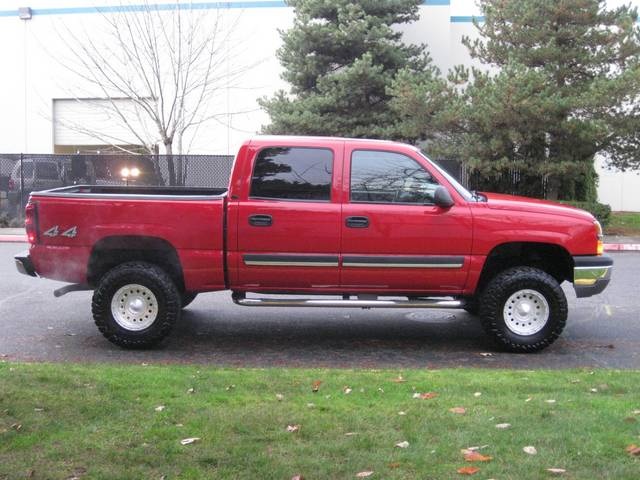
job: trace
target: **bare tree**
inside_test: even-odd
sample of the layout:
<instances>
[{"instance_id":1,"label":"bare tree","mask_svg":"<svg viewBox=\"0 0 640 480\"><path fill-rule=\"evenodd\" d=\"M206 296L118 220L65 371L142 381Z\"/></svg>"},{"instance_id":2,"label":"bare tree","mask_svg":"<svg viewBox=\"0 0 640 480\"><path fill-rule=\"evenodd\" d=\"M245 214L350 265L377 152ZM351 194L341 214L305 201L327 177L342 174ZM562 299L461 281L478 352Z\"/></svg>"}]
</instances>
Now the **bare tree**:
<instances>
[{"instance_id":1,"label":"bare tree","mask_svg":"<svg viewBox=\"0 0 640 480\"><path fill-rule=\"evenodd\" d=\"M170 184L182 184L184 177L181 155L184 151L183 140L187 131L217 117L226 116L229 112L211 113L211 102L214 96L230 86L250 66L232 67L229 56L233 55L229 37L234 27L233 23L223 26L222 15L218 10L194 9L191 4L178 4L162 5L145 3L132 6L123 4L114 12L102 12L105 30L96 36L86 31L80 34L68 28L60 35L74 61L64 65L86 84L88 90L94 92L93 100L81 98L74 92L77 101L90 103L93 108L100 109L112 122L117 122L150 154L168 154L168 175ZM122 150L126 150L124 139L90 129L84 125L72 123L64 125ZM173 154L178 154L175 166Z\"/></svg>"}]
</instances>

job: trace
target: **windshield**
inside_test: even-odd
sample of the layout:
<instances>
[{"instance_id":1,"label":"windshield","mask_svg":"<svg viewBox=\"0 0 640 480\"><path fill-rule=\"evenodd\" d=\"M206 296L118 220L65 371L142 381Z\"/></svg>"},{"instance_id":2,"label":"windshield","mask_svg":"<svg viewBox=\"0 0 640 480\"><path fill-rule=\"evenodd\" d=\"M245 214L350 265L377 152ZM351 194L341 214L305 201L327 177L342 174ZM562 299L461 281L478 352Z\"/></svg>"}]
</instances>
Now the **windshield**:
<instances>
[{"instance_id":1,"label":"windshield","mask_svg":"<svg viewBox=\"0 0 640 480\"><path fill-rule=\"evenodd\" d=\"M465 200L470 201L477 201L477 197L460 184L456 179L445 170L430 159L420 151L417 152L425 159L445 177L456 190Z\"/></svg>"}]
</instances>

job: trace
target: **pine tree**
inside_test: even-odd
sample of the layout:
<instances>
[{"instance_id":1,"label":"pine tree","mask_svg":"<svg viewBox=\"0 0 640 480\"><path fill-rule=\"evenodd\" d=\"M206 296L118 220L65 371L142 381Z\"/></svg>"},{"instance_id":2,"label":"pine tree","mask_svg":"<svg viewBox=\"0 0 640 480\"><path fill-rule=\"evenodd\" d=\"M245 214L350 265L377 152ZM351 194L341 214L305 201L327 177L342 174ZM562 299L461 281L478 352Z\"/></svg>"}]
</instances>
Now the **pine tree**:
<instances>
[{"instance_id":1,"label":"pine tree","mask_svg":"<svg viewBox=\"0 0 640 480\"><path fill-rule=\"evenodd\" d=\"M389 105L390 96L387 90L399 71L416 72L429 76L437 74L422 46L402 44L401 34L391 26L417 20L420 0L367 0L356 2L345 0L290 0L296 15L293 27L282 34L283 44L277 55L284 69L283 78L291 85L290 92L278 91L274 97L260 100L271 118L271 124L263 128L264 133L280 133L366 137L399 136L393 128L398 118Z\"/></svg>"},{"instance_id":2,"label":"pine tree","mask_svg":"<svg viewBox=\"0 0 640 480\"><path fill-rule=\"evenodd\" d=\"M445 110L423 120L422 127L430 149L438 155L464 160L472 174L472 182L482 188L504 190L518 178L518 193L550 198L595 200L594 155L605 155L613 165L623 168L640 167L640 36L635 9L626 6L608 10L602 0L481 0L484 21L476 24L482 37L474 41L464 39L472 57L490 68L469 72L461 67L449 77L452 81ZM396 97L393 104L407 122L420 116L412 114L417 99L431 109L428 99L403 97L400 92L420 92L421 86L430 82L404 81L401 76L392 88ZM455 84L470 79L463 88L456 89Z\"/></svg>"}]
</instances>

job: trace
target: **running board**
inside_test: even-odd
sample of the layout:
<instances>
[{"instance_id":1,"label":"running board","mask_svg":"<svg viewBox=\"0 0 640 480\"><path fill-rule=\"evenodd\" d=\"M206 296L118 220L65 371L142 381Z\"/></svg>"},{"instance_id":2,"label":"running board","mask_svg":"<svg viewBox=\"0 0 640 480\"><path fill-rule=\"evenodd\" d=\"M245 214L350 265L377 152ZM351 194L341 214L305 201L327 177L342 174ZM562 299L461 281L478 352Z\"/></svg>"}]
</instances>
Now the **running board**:
<instances>
[{"instance_id":1,"label":"running board","mask_svg":"<svg viewBox=\"0 0 640 480\"><path fill-rule=\"evenodd\" d=\"M424 308L447 309L459 309L464 307L465 302L461 300L425 299L417 300L389 300L331 299L287 299L265 298L246 298L242 296L233 295L233 302L241 306L260 307L327 307L331 308L335 307L344 308Z\"/></svg>"}]
</instances>

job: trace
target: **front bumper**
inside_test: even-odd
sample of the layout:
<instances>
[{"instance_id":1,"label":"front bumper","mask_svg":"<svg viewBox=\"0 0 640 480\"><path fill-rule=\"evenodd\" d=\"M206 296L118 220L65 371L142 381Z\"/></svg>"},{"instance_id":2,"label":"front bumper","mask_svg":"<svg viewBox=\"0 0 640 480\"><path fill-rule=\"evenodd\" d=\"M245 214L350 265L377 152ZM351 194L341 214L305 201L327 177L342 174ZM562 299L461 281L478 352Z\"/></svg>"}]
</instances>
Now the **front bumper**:
<instances>
[{"instance_id":1,"label":"front bumper","mask_svg":"<svg viewBox=\"0 0 640 480\"><path fill-rule=\"evenodd\" d=\"M19 272L25 275L36 277L37 275L35 269L28 253L28 251L24 251L14 256L16 267Z\"/></svg>"},{"instance_id":2,"label":"front bumper","mask_svg":"<svg viewBox=\"0 0 640 480\"><path fill-rule=\"evenodd\" d=\"M613 268L613 259L605 254L600 256L579 256L573 257L574 263L574 280L573 278L574 289L578 298L589 297L601 293L609 284Z\"/></svg>"}]
</instances>

